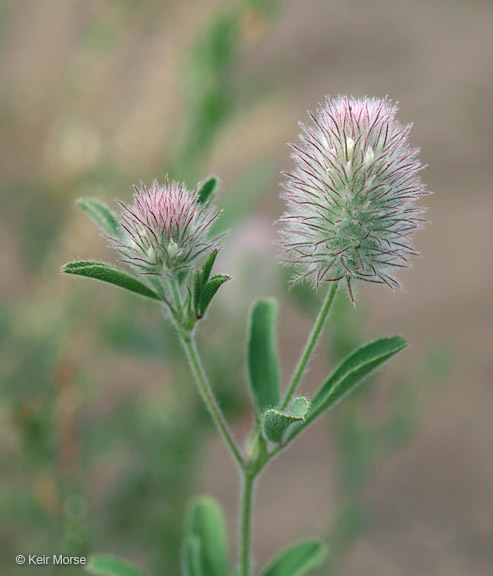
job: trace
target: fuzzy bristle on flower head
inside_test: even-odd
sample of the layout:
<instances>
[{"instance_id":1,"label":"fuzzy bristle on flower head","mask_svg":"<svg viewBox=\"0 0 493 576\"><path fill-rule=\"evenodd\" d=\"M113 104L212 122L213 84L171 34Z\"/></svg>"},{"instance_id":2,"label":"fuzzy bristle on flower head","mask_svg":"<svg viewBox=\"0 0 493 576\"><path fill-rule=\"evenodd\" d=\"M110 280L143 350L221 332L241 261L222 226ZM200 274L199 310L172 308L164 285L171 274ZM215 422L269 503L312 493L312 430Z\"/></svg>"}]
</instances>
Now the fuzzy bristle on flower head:
<instances>
[{"instance_id":1,"label":"fuzzy bristle on flower head","mask_svg":"<svg viewBox=\"0 0 493 576\"><path fill-rule=\"evenodd\" d=\"M394 118L398 107L387 99L364 98L358 99L342 96L332 99L328 97L315 114L310 114L312 122L308 125L301 124L300 145L291 145L296 166L292 173L287 173L282 195L287 205L287 211L280 220L281 225L282 261L295 266L297 273L294 282L309 278L316 286L324 282L346 281L350 298L354 301L352 283L358 280L385 284L391 288L401 287L396 277L396 270L410 266L409 257L417 254L411 240L412 233L426 222L419 216L425 209L415 205L420 197L428 193L418 174L424 167L417 158L419 150L410 148L407 140L411 125L403 126Z\"/></svg>"},{"instance_id":2,"label":"fuzzy bristle on flower head","mask_svg":"<svg viewBox=\"0 0 493 576\"><path fill-rule=\"evenodd\" d=\"M167 275L189 267L218 247L219 237L212 239L208 236L212 224L219 215L218 211L206 203L201 205L198 196L198 187L190 192L183 183L170 182L167 177L162 187L155 180L150 189L144 185L134 188L133 204L120 203L122 211L119 224L123 232L123 239L115 246L124 257L123 260L141 273L161 275Z\"/></svg>"}]
</instances>

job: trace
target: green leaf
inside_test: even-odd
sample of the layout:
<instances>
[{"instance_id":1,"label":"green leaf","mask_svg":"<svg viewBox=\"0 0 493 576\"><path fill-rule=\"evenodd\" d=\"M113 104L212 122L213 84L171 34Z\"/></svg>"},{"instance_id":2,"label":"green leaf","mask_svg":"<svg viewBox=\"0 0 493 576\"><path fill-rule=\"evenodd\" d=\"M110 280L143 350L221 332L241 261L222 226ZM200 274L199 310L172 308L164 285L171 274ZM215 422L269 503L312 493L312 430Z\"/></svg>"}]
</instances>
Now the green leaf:
<instances>
[{"instance_id":1,"label":"green leaf","mask_svg":"<svg viewBox=\"0 0 493 576\"><path fill-rule=\"evenodd\" d=\"M219 251L218 249L214 249L211 253L204 265L201 272L202 279L202 283L205 285L208 281L214 264Z\"/></svg>"},{"instance_id":2,"label":"green leaf","mask_svg":"<svg viewBox=\"0 0 493 576\"><path fill-rule=\"evenodd\" d=\"M201 549L200 540L195 536L190 536L185 537L182 550L182 565L184 576L203 576L201 564Z\"/></svg>"},{"instance_id":3,"label":"green leaf","mask_svg":"<svg viewBox=\"0 0 493 576\"><path fill-rule=\"evenodd\" d=\"M192 283L192 299L193 307L195 311L197 316L200 316L200 302L203 283L202 280L202 270L196 270L193 272Z\"/></svg>"},{"instance_id":4,"label":"green leaf","mask_svg":"<svg viewBox=\"0 0 493 576\"><path fill-rule=\"evenodd\" d=\"M300 419L304 419L310 407L310 401L305 397L296 397L292 401L288 411L291 417Z\"/></svg>"},{"instance_id":5,"label":"green leaf","mask_svg":"<svg viewBox=\"0 0 493 576\"><path fill-rule=\"evenodd\" d=\"M303 576L321 564L325 559L327 554L326 547L318 541L310 540L305 540L294 544L287 548L277 556L270 563L261 574L261 576Z\"/></svg>"},{"instance_id":6,"label":"green leaf","mask_svg":"<svg viewBox=\"0 0 493 576\"><path fill-rule=\"evenodd\" d=\"M280 400L280 378L276 347L276 339L275 330L277 311L277 303L275 299L263 299L257 301L254 305L251 312L249 322L247 348L248 370L251 388L258 412L261 413L270 408L276 407Z\"/></svg>"},{"instance_id":7,"label":"green leaf","mask_svg":"<svg viewBox=\"0 0 493 576\"><path fill-rule=\"evenodd\" d=\"M219 250L213 250L201 270L195 270L192 281L192 303L196 318L199 319L203 318L213 298L221 286L227 281L231 279L231 276L223 274L214 275L210 280L209 278Z\"/></svg>"},{"instance_id":8,"label":"green leaf","mask_svg":"<svg viewBox=\"0 0 493 576\"><path fill-rule=\"evenodd\" d=\"M95 576L146 576L145 573L133 564L125 560L115 556L106 554L99 554L90 556L86 569L89 573Z\"/></svg>"},{"instance_id":9,"label":"green leaf","mask_svg":"<svg viewBox=\"0 0 493 576\"><path fill-rule=\"evenodd\" d=\"M187 512L185 541L190 538L195 539L199 542L200 572L194 572L192 576L223 576L229 574L229 564L227 552L226 526L222 510L216 501L208 497L197 497L191 503ZM192 556L190 565L199 568L192 562L197 562ZM191 550L192 555L198 552ZM191 546L197 548L197 543Z\"/></svg>"},{"instance_id":10,"label":"green leaf","mask_svg":"<svg viewBox=\"0 0 493 576\"><path fill-rule=\"evenodd\" d=\"M217 188L218 184L218 179L214 177L211 177L201 186L198 192L198 200L197 200L199 204L205 204L212 200L214 194Z\"/></svg>"},{"instance_id":11,"label":"green leaf","mask_svg":"<svg viewBox=\"0 0 493 576\"><path fill-rule=\"evenodd\" d=\"M199 312L199 316L202 317L204 316L213 298L221 286L226 282L232 279L232 277L228 275L223 274L219 274L213 276L206 284L202 286L200 297Z\"/></svg>"},{"instance_id":12,"label":"green leaf","mask_svg":"<svg viewBox=\"0 0 493 576\"><path fill-rule=\"evenodd\" d=\"M344 360L315 395L312 401L312 408L307 420L312 420L321 412L331 407L339 400L348 393L374 370L407 346L407 342L404 338L397 336L388 338L383 338L361 347Z\"/></svg>"},{"instance_id":13,"label":"green leaf","mask_svg":"<svg viewBox=\"0 0 493 576\"><path fill-rule=\"evenodd\" d=\"M269 409L264 414L262 424L264 434L267 439L277 443L281 443L283 434L288 427L295 422L303 420L303 418L291 416L275 409Z\"/></svg>"},{"instance_id":14,"label":"green leaf","mask_svg":"<svg viewBox=\"0 0 493 576\"><path fill-rule=\"evenodd\" d=\"M218 253L218 250L213 250L201 270L195 270L194 273L192 282L193 290L193 307L197 317L202 317L203 315L201 300L204 289L207 285L212 269Z\"/></svg>"},{"instance_id":15,"label":"green leaf","mask_svg":"<svg viewBox=\"0 0 493 576\"><path fill-rule=\"evenodd\" d=\"M75 203L76 206L88 214L93 220L107 235L117 239L121 237L121 232L116 219L112 211L103 203L98 200L90 198L80 198Z\"/></svg>"},{"instance_id":16,"label":"green leaf","mask_svg":"<svg viewBox=\"0 0 493 576\"><path fill-rule=\"evenodd\" d=\"M310 402L305 397L299 397L294 399L289 409L284 412L274 409L269 409L264 413L262 421L262 427L264 435L267 439L277 443L281 443L285 431L291 424L304 420L310 406Z\"/></svg>"},{"instance_id":17,"label":"green leaf","mask_svg":"<svg viewBox=\"0 0 493 576\"><path fill-rule=\"evenodd\" d=\"M135 277L116 267L103 262L91 261L80 261L66 264L62 269L63 273L87 277L109 283L148 298L157 300L161 300L160 296Z\"/></svg>"}]
</instances>

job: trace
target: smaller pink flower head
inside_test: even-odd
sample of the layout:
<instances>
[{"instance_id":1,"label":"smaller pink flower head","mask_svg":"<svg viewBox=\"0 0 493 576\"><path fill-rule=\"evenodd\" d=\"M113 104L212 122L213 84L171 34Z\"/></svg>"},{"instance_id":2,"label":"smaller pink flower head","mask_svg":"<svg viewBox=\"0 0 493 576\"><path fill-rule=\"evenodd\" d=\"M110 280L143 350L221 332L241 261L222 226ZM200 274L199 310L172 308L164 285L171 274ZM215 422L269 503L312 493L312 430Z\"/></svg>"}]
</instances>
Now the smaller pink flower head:
<instances>
[{"instance_id":1,"label":"smaller pink flower head","mask_svg":"<svg viewBox=\"0 0 493 576\"><path fill-rule=\"evenodd\" d=\"M198 260L208 255L210 251L218 247L219 237L212 239L208 237L211 226L220 212L208 204L200 204L198 200L198 186L192 191L187 190L183 183L171 182L166 178L162 187L155 180L150 188L143 185L134 188L134 197L132 206L119 201L122 210L120 224L123 231L123 239L116 247L124 257L122 260L144 274L167 275L189 267Z\"/></svg>"}]
</instances>

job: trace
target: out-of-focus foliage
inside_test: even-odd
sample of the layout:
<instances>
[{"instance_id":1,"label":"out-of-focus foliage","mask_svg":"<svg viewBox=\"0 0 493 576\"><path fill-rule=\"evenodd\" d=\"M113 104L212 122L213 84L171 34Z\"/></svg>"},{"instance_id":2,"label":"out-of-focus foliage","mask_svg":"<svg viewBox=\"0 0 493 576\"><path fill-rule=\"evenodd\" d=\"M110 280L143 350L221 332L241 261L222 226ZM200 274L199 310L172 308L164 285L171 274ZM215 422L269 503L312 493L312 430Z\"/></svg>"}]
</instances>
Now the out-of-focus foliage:
<instances>
[{"instance_id":1,"label":"out-of-focus foliage","mask_svg":"<svg viewBox=\"0 0 493 576\"><path fill-rule=\"evenodd\" d=\"M262 573L262 576L303 576L311 572L313 568L321 564L327 555L325 547L318 542L307 540L306 541L298 542L284 550L277 556L273 560Z\"/></svg>"},{"instance_id":2,"label":"out-of-focus foliage","mask_svg":"<svg viewBox=\"0 0 493 576\"><path fill-rule=\"evenodd\" d=\"M205 429L210 429L209 420L192 387L173 333L145 302L123 294L58 277L60 263L77 254L82 237L88 246L101 247L95 227L82 228L72 202L80 195L108 199L129 194L129 184L168 173L191 182L204 178L207 159L218 133L237 110L232 69L249 47L248 31L261 21L267 31L273 5L240 0L215 9L205 8L198 26L191 26L183 43L173 33L173 21L183 17L180 7L157 1L143 3L114 0L97 7L80 4L68 7L77 32L66 56L62 45L55 58L50 42L42 43L46 60L56 60L58 68L44 77L45 85L24 85L20 79L12 90L2 90L0 151L3 184L1 224L2 234L12 234L12 249L19 256L13 271L5 271L19 287L10 301L0 303L0 431L4 439L0 453L2 492L0 499L0 535L0 572L11 571L12 551L82 555L101 549L124 554L149 565L155 572L165 566L168 574L178 574L185 505L194 488ZM184 101L181 119L170 126L149 126L145 157L126 131L134 127L133 137L143 139L145 126L138 125L139 107L154 106L159 93L157 82L168 64L155 60L150 68L142 70L144 92L120 78L134 57L142 64L159 27L164 27L179 49L168 47L176 60L184 63L167 80L179 86ZM207 361L221 404L229 415L240 409L240 394L230 386L229 373L240 371L238 356L225 349L220 341L238 342L244 326L232 321L223 334L210 340ZM216 226L219 232L247 217L274 172L253 164L225 199L228 215ZM17 3L7 2L0 7L3 60L15 67L15 38L10 37L19 22L49 27L40 3L26 19ZM39 575L52 573L51 567L37 567ZM125 108L128 116L125 127L118 123ZM64 566L63 575L80 571ZM256 191L244 198L244 186ZM33 52L30 65L35 68L37 60ZM126 98L132 91L135 103Z\"/></svg>"},{"instance_id":3,"label":"out-of-focus foliage","mask_svg":"<svg viewBox=\"0 0 493 576\"><path fill-rule=\"evenodd\" d=\"M235 112L237 96L237 88L232 81L235 63L249 34L255 33L255 29L267 23L267 18L273 14L275 5L274 1L242 0L238 2L231 2L228 7L219 12L210 25L200 33L193 45L186 63L187 112L186 129L179 145L176 161L177 176L194 180L199 178L207 153L224 124Z\"/></svg>"}]
</instances>

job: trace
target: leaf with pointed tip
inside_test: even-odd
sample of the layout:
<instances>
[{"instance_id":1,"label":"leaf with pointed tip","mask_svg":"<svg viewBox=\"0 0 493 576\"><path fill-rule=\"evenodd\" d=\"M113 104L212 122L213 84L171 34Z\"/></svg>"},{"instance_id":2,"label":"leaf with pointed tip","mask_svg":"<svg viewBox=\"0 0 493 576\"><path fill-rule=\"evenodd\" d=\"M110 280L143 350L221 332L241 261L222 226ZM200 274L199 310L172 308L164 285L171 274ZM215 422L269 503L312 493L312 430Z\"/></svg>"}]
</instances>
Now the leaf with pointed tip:
<instances>
[{"instance_id":1,"label":"leaf with pointed tip","mask_svg":"<svg viewBox=\"0 0 493 576\"><path fill-rule=\"evenodd\" d=\"M317 567L325 560L327 553L326 547L318 541L310 540L304 540L291 545L274 558L261 574L261 576L304 576Z\"/></svg>"},{"instance_id":2,"label":"leaf with pointed tip","mask_svg":"<svg viewBox=\"0 0 493 576\"><path fill-rule=\"evenodd\" d=\"M214 499L207 497L199 497L192 500L187 513L185 533L185 538L196 538L200 544L199 550L200 554L200 570L197 574L204 576L223 576L229 574L229 564L227 552L227 544L225 520L220 506Z\"/></svg>"},{"instance_id":3,"label":"leaf with pointed tip","mask_svg":"<svg viewBox=\"0 0 493 576\"><path fill-rule=\"evenodd\" d=\"M195 536L189 535L184 538L182 553L182 567L184 576L203 576L201 564L201 549L200 540Z\"/></svg>"},{"instance_id":4,"label":"leaf with pointed tip","mask_svg":"<svg viewBox=\"0 0 493 576\"><path fill-rule=\"evenodd\" d=\"M332 406L350 391L374 370L407 346L407 342L404 338L397 336L389 338L383 338L361 347L348 357L336 370L315 395L312 402L312 413L322 411Z\"/></svg>"},{"instance_id":5,"label":"leaf with pointed tip","mask_svg":"<svg viewBox=\"0 0 493 576\"><path fill-rule=\"evenodd\" d=\"M63 273L87 277L111 284L135 293L142 296L156 300L161 300L160 296L136 278L123 270L103 262L93 261L80 261L66 264L62 269Z\"/></svg>"},{"instance_id":6,"label":"leaf with pointed tip","mask_svg":"<svg viewBox=\"0 0 493 576\"><path fill-rule=\"evenodd\" d=\"M197 316L200 316L200 301L203 283L202 282L202 270L196 270L193 272L192 283L192 297L193 307L195 311Z\"/></svg>"},{"instance_id":7,"label":"leaf with pointed tip","mask_svg":"<svg viewBox=\"0 0 493 576\"><path fill-rule=\"evenodd\" d=\"M261 413L270 408L276 407L280 400L280 378L276 346L276 338L275 329L277 313L277 301L273 299L262 299L256 301L250 314L248 331L247 352L249 380L257 411Z\"/></svg>"},{"instance_id":8,"label":"leaf with pointed tip","mask_svg":"<svg viewBox=\"0 0 493 576\"><path fill-rule=\"evenodd\" d=\"M107 554L97 554L89 557L88 563L86 567L87 572L88 572L94 576L146 576L145 573L133 564L125 560L115 556Z\"/></svg>"},{"instance_id":9,"label":"leaf with pointed tip","mask_svg":"<svg viewBox=\"0 0 493 576\"><path fill-rule=\"evenodd\" d=\"M203 285L204 283L205 285L208 281L214 264L219 251L220 250L216 249L211 252L211 253L204 265L201 272Z\"/></svg>"},{"instance_id":10,"label":"leaf with pointed tip","mask_svg":"<svg viewBox=\"0 0 493 576\"><path fill-rule=\"evenodd\" d=\"M262 427L264 435L267 439L277 443L281 443L284 433L291 424L304 420L310 406L310 402L305 397L299 397L294 399L289 410L282 412L275 409L269 409L264 413L262 421Z\"/></svg>"},{"instance_id":11,"label":"leaf with pointed tip","mask_svg":"<svg viewBox=\"0 0 493 576\"><path fill-rule=\"evenodd\" d=\"M80 198L75 203L76 206L88 214L95 223L109 236L115 238L121 238L121 232L115 216L111 210L103 203L98 200L91 198Z\"/></svg>"},{"instance_id":12,"label":"leaf with pointed tip","mask_svg":"<svg viewBox=\"0 0 493 576\"><path fill-rule=\"evenodd\" d=\"M198 198L197 202L200 204L205 204L211 201L217 188L218 184L218 179L214 177L211 177L202 184L198 191Z\"/></svg>"},{"instance_id":13,"label":"leaf with pointed tip","mask_svg":"<svg viewBox=\"0 0 493 576\"><path fill-rule=\"evenodd\" d=\"M199 313L201 317L204 316L213 298L216 294L220 287L226 282L232 279L232 277L228 275L222 274L218 274L213 276L205 285L202 285L199 308Z\"/></svg>"},{"instance_id":14,"label":"leaf with pointed tip","mask_svg":"<svg viewBox=\"0 0 493 576\"><path fill-rule=\"evenodd\" d=\"M209 278L219 250L213 250L201 270L196 270L192 279L193 301L193 307L197 319L203 318L213 298L222 284L231 279L230 275L219 274Z\"/></svg>"},{"instance_id":15,"label":"leaf with pointed tip","mask_svg":"<svg viewBox=\"0 0 493 576\"><path fill-rule=\"evenodd\" d=\"M382 338L359 348L343 361L335 371L317 392L312 400L312 406L304 423L289 431L289 439L293 438L299 433L324 411L332 407L366 378L372 372L407 346L406 340L399 336L387 338Z\"/></svg>"}]
</instances>

